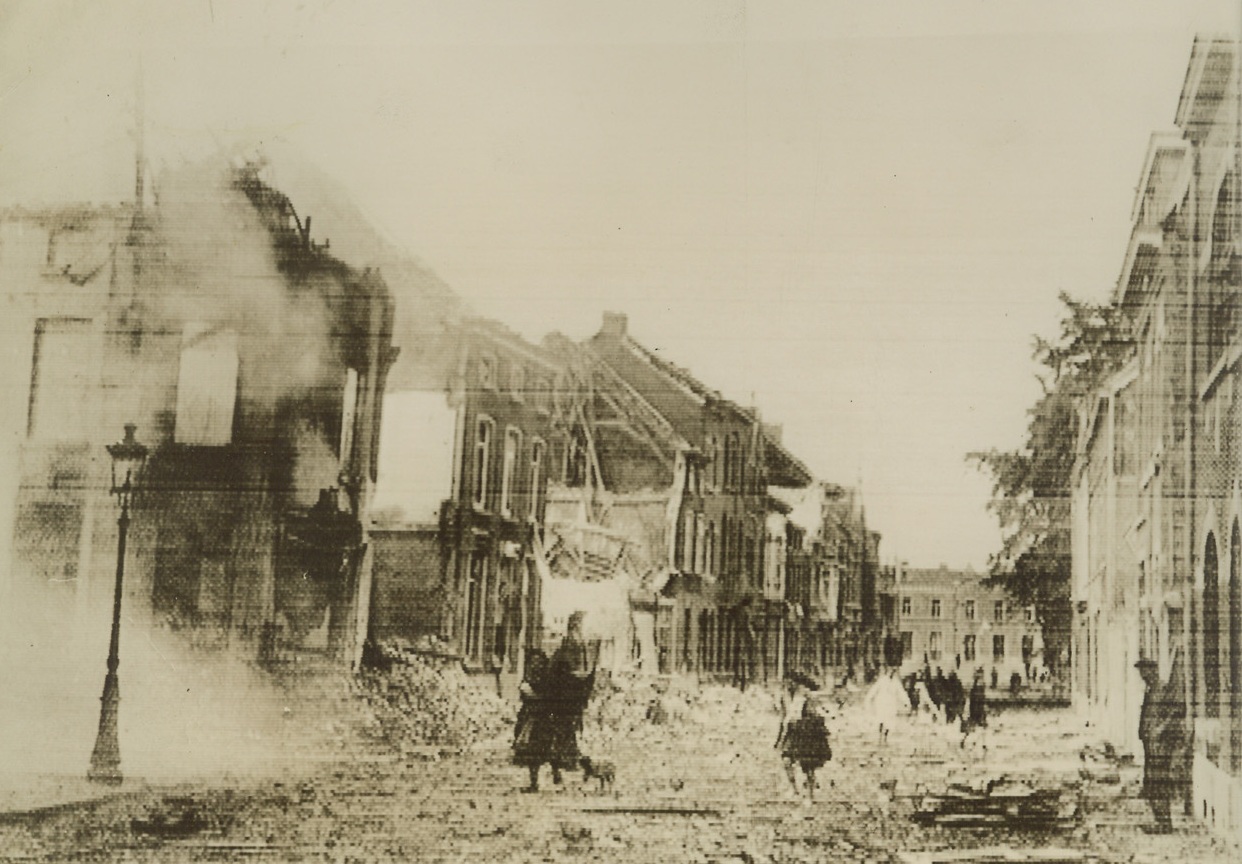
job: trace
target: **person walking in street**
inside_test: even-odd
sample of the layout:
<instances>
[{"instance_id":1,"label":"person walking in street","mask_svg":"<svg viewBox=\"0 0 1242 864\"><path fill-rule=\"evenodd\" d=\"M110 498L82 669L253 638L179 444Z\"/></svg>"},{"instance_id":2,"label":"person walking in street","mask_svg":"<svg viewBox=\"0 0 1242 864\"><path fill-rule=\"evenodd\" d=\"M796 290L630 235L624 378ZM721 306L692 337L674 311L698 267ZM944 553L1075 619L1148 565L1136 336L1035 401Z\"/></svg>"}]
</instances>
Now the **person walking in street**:
<instances>
[{"instance_id":1,"label":"person walking in street","mask_svg":"<svg viewBox=\"0 0 1242 864\"><path fill-rule=\"evenodd\" d=\"M513 763L527 767L529 772L529 784L522 791L538 792L538 775L543 764L551 763L554 783L561 783L560 765L552 759L553 727L548 689L550 682L548 656L542 651L536 649L529 658L525 676L519 690L520 706L515 725L513 745Z\"/></svg>"},{"instance_id":2,"label":"person walking in street","mask_svg":"<svg viewBox=\"0 0 1242 864\"><path fill-rule=\"evenodd\" d=\"M814 680L803 674L795 672L788 677L780 708L782 717L775 744L780 753L793 797L800 797L797 775L801 768L810 801L814 798L815 778L813 773L831 757L825 720L807 697L819 687Z\"/></svg>"},{"instance_id":3,"label":"person walking in street","mask_svg":"<svg viewBox=\"0 0 1242 864\"><path fill-rule=\"evenodd\" d=\"M967 741L971 734L978 730L980 740L987 726L987 716L986 693L983 668L979 667L975 671L971 687L968 694L965 713L962 718L961 725L962 737L960 747L964 749ZM986 744L984 740L983 748L986 753Z\"/></svg>"},{"instance_id":4,"label":"person walking in street","mask_svg":"<svg viewBox=\"0 0 1242 864\"><path fill-rule=\"evenodd\" d=\"M869 689L864 699L864 708L870 712L878 728L878 740L881 747L887 744L889 734L895 726L898 714L911 711L911 704L905 690L896 676L896 667L888 667Z\"/></svg>"},{"instance_id":5,"label":"person walking in street","mask_svg":"<svg viewBox=\"0 0 1242 864\"><path fill-rule=\"evenodd\" d=\"M941 720L940 706L933 701L929 691L929 681L920 678L915 685L918 722L935 724Z\"/></svg>"},{"instance_id":6,"label":"person walking in street","mask_svg":"<svg viewBox=\"0 0 1242 864\"><path fill-rule=\"evenodd\" d=\"M796 763L802 772L808 803L814 803L817 786L816 773L832 756L826 721L812 699L804 698L800 716L788 727L782 753L788 764Z\"/></svg>"},{"instance_id":7,"label":"person walking in street","mask_svg":"<svg viewBox=\"0 0 1242 864\"><path fill-rule=\"evenodd\" d=\"M547 665L533 657L523 686L524 706L528 710L515 735L514 763L527 765L531 781L526 791L538 791L538 772L544 763L551 765L553 781L558 787L562 782L562 772L580 768L582 754L579 749L578 735L582 728L583 715L594 685L594 673L587 648L582 636L583 613L577 611L568 619L566 636Z\"/></svg>"},{"instance_id":8,"label":"person walking in street","mask_svg":"<svg viewBox=\"0 0 1242 864\"><path fill-rule=\"evenodd\" d=\"M1151 833L1171 833L1173 829L1171 811L1173 797L1182 798L1181 756L1185 738L1186 707L1183 693L1160 683L1157 661L1144 657L1135 664L1145 684L1145 690L1140 712L1138 734L1144 750L1143 778L1140 794L1149 804L1156 824L1147 830ZM1175 676L1171 676L1169 684L1174 684Z\"/></svg>"},{"instance_id":9,"label":"person walking in street","mask_svg":"<svg viewBox=\"0 0 1242 864\"><path fill-rule=\"evenodd\" d=\"M962 683L955 670L951 670L944 685L944 700L945 720L947 724L958 722L964 711L966 700L966 694Z\"/></svg>"},{"instance_id":10,"label":"person walking in street","mask_svg":"<svg viewBox=\"0 0 1242 864\"><path fill-rule=\"evenodd\" d=\"M929 694L934 704L940 709L942 714L945 706L946 686L946 680L942 668L938 666L935 671L934 677L928 682L928 688Z\"/></svg>"}]
</instances>

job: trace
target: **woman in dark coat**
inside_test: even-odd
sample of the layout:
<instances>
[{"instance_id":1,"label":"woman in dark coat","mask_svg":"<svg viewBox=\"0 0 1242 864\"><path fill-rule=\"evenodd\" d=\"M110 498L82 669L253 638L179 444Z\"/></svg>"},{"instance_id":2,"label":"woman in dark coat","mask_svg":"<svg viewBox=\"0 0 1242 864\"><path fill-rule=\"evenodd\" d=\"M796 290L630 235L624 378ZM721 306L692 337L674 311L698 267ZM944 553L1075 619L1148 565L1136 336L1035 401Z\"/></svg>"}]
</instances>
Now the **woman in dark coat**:
<instances>
[{"instance_id":1,"label":"woman in dark coat","mask_svg":"<svg viewBox=\"0 0 1242 864\"><path fill-rule=\"evenodd\" d=\"M577 736L582 726L582 717L594 684L594 675L586 645L582 638L582 613L574 613L569 620L566 635L561 645L541 672L537 670L538 663L533 661L523 689L529 688L532 696L523 704L523 710L528 709L526 735L521 734L522 719L519 714L519 734L515 737L514 763L527 765L530 774L529 791L537 791L539 768L546 763L552 767L553 783L561 784L561 772L578 768L582 754L579 750Z\"/></svg>"},{"instance_id":2,"label":"woman in dark coat","mask_svg":"<svg viewBox=\"0 0 1242 864\"><path fill-rule=\"evenodd\" d=\"M544 651L536 650L532 653L519 693L521 702L516 722L513 746L513 763L528 766L531 781L524 791L538 791L538 773L543 764L549 761L548 755L551 751L553 731L550 709L551 705L547 691L549 680L549 661ZM554 781L559 782L559 769L554 763L553 770Z\"/></svg>"}]
</instances>

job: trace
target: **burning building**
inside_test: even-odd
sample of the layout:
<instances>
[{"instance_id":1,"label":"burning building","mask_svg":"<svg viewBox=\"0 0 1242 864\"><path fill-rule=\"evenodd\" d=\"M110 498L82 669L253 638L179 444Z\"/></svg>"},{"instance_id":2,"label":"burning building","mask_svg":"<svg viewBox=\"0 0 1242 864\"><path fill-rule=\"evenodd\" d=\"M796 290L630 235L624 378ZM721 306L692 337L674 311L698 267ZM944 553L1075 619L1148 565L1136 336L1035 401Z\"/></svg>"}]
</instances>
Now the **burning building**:
<instances>
[{"instance_id":1,"label":"burning building","mask_svg":"<svg viewBox=\"0 0 1242 864\"><path fill-rule=\"evenodd\" d=\"M353 269L315 240L287 197L264 181L259 165L215 163L171 174L160 181L154 205L144 206L141 181L136 205L11 211L0 216L0 278L9 330L4 368L8 446L0 474L10 485L0 500L0 534L9 544L4 582L9 609L20 615L25 601L51 594L66 609L82 612L112 592L117 535L115 505L109 501L109 460L105 449L130 422L151 451L134 509L125 574L125 612L183 632L195 642L269 654L282 647L324 651L352 663L360 650L370 589L365 515L374 482L382 392L391 362L394 300L378 271Z\"/></svg>"}]
</instances>

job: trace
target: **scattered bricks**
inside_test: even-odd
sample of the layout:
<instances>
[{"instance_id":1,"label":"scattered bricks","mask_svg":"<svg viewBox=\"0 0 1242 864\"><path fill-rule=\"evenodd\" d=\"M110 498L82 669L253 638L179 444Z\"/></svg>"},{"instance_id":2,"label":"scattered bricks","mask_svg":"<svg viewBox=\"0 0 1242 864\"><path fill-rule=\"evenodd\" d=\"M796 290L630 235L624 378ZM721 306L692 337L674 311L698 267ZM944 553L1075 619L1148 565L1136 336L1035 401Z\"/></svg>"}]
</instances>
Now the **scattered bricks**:
<instances>
[{"instance_id":1,"label":"scattered bricks","mask_svg":"<svg viewBox=\"0 0 1242 864\"><path fill-rule=\"evenodd\" d=\"M358 693L374 714L383 738L408 759L433 760L506 733L513 726L514 709L465 673L457 662L434 653L420 653L398 642L386 642L376 648L385 661L383 668L366 670L359 676Z\"/></svg>"}]
</instances>

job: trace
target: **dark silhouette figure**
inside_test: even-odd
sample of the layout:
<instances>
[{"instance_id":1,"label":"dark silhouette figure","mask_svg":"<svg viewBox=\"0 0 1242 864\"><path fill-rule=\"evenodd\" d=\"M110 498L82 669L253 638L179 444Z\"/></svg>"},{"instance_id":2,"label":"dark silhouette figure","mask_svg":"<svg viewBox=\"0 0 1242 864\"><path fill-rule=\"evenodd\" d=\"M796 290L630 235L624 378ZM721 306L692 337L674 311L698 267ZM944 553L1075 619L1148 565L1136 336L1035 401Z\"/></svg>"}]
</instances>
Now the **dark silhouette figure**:
<instances>
[{"instance_id":1,"label":"dark silhouette figure","mask_svg":"<svg viewBox=\"0 0 1242 864\"><path fill-rule=\"evenodd\" d=\"M1186 706L1178 675L1171 675L1169 684L1161 685L1156 661L1146 658L1135 663L1146 687L1140 713L1138 734L1144 750L1143 781L1140 795L1149 803L1155 822L1152 833L1168 833L1172 831L1171 805L1175 797L1182 800L1187 779L1187 761L1184 757L1188 737L1186 727Z\"/></svg>"}]
</instances>

